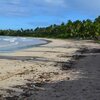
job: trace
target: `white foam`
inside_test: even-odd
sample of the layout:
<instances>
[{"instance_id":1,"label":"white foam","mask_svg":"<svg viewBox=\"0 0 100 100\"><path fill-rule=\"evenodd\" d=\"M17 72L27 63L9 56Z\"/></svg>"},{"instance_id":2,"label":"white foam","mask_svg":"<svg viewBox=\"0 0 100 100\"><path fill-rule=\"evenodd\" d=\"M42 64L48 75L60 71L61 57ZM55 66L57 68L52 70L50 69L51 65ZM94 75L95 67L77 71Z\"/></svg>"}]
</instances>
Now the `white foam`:
<instances>
[{"instance_id":1,"label":"white foam","mask_svg":"<svg viewBox=\"0 0 100 100\"><path fill-rule=\"evenodd\" d=\"M20 48L34 45L39 44L44 42L42 41L41 41L38 39L29 38L19 37L11 37L3 36L1 37L0 38L0 51L7 50L5 51L9 50L18 49L19 48L20 50Z\"/></svg>"}]
</instances>

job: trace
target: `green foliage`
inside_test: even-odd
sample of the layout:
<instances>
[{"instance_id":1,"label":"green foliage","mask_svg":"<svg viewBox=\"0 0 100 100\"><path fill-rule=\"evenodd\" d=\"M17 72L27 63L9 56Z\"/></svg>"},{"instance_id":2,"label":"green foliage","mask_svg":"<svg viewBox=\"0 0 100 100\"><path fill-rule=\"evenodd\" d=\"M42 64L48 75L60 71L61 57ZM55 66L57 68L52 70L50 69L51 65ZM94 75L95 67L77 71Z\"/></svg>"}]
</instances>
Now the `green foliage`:
<instances>
[{"instance_id":1,"label":"green foliage","mask_svg":"<svg viewBox=\"0 0 100 100\"><path fill-rule=\"evenodd\" d=\"M69 19L67 23L63 23L60 25L55 25L57 24L51 25L47 27L40 28L38 27L35 29L34 30L32 29L23 30L22 28L19 30L0 30L0 35L16 36L21 36L40 37L55 38L62 38L66 39L69 38L84 39L98 39L99 41L100 37L100 16L98 17L93 21L89 20L91 19L83 20L84 21L77 20L73 22L70 20Z\"/></svg>"}]
</instances>

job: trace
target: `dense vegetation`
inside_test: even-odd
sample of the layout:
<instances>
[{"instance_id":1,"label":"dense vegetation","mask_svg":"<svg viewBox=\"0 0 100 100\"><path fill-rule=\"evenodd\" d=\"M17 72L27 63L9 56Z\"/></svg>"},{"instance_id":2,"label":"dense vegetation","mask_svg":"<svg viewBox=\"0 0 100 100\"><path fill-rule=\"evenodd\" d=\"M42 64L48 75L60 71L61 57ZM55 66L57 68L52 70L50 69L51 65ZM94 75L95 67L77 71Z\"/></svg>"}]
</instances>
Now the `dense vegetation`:
<instances>
[{"instance_id":1,"label":"dense vegetation","mask_svg":"<svg viewBox=\"0 0 100 100\"><path fill-rule=\"evenodd\" d=\"M77 20L73 22L70 19L66 24L64 23L60 24L62 25L56 25L56 24L46 27L41 28L37 27L36 29L33 30L33 29L22 30L24 29L16 30L0 30L0 35L18 36L24 36L39 37L55 38L70 38L85 39L99 39L100 37L100 16L93 21L89 20L91 19L83 20L84 21Z\"/></svg>"}]
</instances>

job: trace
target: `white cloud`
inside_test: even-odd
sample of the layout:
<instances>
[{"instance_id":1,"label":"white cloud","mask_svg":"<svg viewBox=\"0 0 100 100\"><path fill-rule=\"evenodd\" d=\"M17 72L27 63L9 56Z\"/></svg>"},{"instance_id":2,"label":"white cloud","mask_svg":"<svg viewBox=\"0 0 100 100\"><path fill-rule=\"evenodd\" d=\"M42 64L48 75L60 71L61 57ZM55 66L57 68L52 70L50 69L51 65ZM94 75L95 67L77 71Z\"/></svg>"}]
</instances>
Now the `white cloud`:
<instances>
[{"instance_id":1,"label":"white cloud","mask_svg":"<svg viewBox=\"0 0 100 100\"><path fill-rule=\"evenodd\" d=\"M100 0L0 0L0 15L10 15L14 16L15 15L21 16L25 15L23 16L32 15L32 13L34 17L34 13L36 15L42 14L43 15L48 14L48 16L51 15L59 15L57 14L62 15L62 14L65 15L63 14L67 15L68 12L74 12L72 11L79 12L84 12L88 14L90 13L95 15L96 14L100 14Z\"/></svg>"},{"instance_id":2,"label":"white cloud","mask_svg":"<svg viewBox=\"0 0 100 100\"><path fill-rule=\"evenodd\" d=\"M61 6L65 7L65 0L44 0L45 2L46 3L52 5Z\"/></svg>"},{"instance_id":3,"label":"white cloud","mask_svg":"<svg viewBox=\"0 0 100 100\"><path fill-rule=\"evenodd\" d=\"M80 11L91 13L95 13L96 12L100 13L100 0L73 0L75 1L71 0L73 2L70 2L70 8L74 8L75 10ZM68 0L68 1L69 1L70 0Z\"/></svg>"},{"instance_id":4,"label":"white cloud","mask_svg":"<svg viewBox=\"0 0 100 100\"><path fill-rule=\"evenodd\" d=\"M23 0L8 0L10 1L6 0L1 0L0 3L0 15L5 16L26 16L29 11L23 2Z\"/></svg>"},{"instance_id":5,"label":"white cloud","mask_svg":"<svg viewBox=\"0 0 100 100\"><path fill-rule=\"evenodd\" d=\"M10 0L7 2L15 5L17 5L21 3L21 0Z\"/></svg>"}]
</instances>

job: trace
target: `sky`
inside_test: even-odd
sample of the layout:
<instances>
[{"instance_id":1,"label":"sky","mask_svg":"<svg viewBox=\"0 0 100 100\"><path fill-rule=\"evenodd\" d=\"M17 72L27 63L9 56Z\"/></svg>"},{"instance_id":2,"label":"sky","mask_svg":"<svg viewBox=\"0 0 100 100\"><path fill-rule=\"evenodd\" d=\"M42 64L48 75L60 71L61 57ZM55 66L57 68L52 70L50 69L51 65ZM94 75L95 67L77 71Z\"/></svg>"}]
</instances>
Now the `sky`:
<instances>
[{"instance_id":1,"label":"sky","mask_svg":"<svg viewBox=\"0 0 100 100\"><path fill-rule=\"evenodd\" d=\"M43 27L48 26L52 24L59 24L63 22L65 22L66 23L69 19L73 21L78 19L80 20L89 19L93 20L98 16L100 15L100 0L0 0L0 29L19 29L21 28L26 29L31 28L33 29L37 27Z\"/></svg>"}]
</instances>

